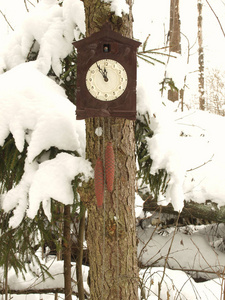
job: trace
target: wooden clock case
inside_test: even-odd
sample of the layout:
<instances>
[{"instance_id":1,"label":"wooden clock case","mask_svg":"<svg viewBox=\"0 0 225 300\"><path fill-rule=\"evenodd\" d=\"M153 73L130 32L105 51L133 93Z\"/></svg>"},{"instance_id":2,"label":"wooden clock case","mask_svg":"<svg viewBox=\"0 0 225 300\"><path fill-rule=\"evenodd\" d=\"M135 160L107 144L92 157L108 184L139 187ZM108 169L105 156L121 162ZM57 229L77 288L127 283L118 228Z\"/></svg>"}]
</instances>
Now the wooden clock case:
<instances>
[{"instance_id":1,"label":"wooden clock case","mask_svg":"<svg viewBox=\"0 0 225 300\"><path fill-rule=\"evenodd\" d=\"M111 25L109 22L105 23L100 31L95 33L90 36L79 41L74 42L73 44L77 49L77 80L76 103L76 116L78 120L93 117L115 117L124 118L132 120L136 120L136 73L137 63L136 56L137 48L141 43L138 42L129 38L124 37L120 34L112 30ZM89 68L97 61L103 59L112 59L118 62L123 66L127 73L128 81L126 89L122 95L115 100L111 101L103 101L95 99L89 92L86 86L86 75Z\"/></svg>"}]
</instances>

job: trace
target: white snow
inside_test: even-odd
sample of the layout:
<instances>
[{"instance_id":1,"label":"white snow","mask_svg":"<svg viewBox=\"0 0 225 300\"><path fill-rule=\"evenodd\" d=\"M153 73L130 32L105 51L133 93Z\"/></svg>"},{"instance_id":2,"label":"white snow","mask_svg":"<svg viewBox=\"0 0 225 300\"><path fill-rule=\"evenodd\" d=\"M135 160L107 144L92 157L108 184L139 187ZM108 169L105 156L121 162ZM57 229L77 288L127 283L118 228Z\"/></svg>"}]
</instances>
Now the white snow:
<instances>
[{"instance_id":1,"label":"white snow","mask_svg":"<svg viewBox=\"0 0 225 300\"><path fill-rule=\"evenodd\" d=\"M29 192L29 208L27 212L28 217L33 218L36 214L39 208L39 205L42 201L44 211L47 217L51 220L51 198L56 200L64 204L73 204L74 196L73 190L71 182L76 176L82 173L84 176L83 180L88 180L92 175L92 168L90 163L83 158L79 157L73 157L72 155L65 153L59 153L55 159L49 160L41 163L38 170L35 174Z\"/></svg>"},{"instance_id":2,"label":"white snow","mask_svg":"<svg viewBox=\"0 0 225 300\"><path fill-rule=\"evenodd\" d=\"M10 218L9 226L14 228L18 226L22 220L26 211L28 217L34 218L38 210L41 202L44 211L49 220L51 220L51 198L56 200L64 204L73 204L74 197L72 184L72 180L79 174L83 175L82 180L87 180L93 176L91 164L82 157L75 157L66 153L60 153L53 159L42 162L39 166L35 163L30 164L26 162L24 174L19 184L4 195L3 199L2 208L7 212L15 208L13 212L13 217Z\"/></svg>"},{"instance_id":3,"label":"white snow","mask_svg":"<svg viewBox=\"0 0 225 300\"><path fill-rule=\"evenodd\" d=\"M35 40L35 45L36 51L39 50L36 62L38 68L42 73L47 74L51 67L58 77L62 71L61 60L65 58L72 50L72 42L74 38L79 39L80 33L85 34L84 13L83 3L79 0L64 0L62 6L59 5L57 0L42 0L24 19L19 27L11 36L6 47L2 49L0 57L0 74L4 71L12 68L26 61Z\"/></svg>"},{"instance_id":4,"label":"white snow","mask_svg":"<svg viewBox=\"0 0 225 300\"><path fill-rule=\"evenodd\" d=\"M66 98L64 90L57 85L54 81L45 76L35 68L35 63L31 62L20 65L0 76L0 103L1 107L0 114L0 145L3 146L4 141L11 131L17 147L19 151L23 151L25 140L29 141L28 154L27 152L29 162L32 162L37 155L53 146L67 150L76 151L83 153L84 151L85 140L84 123L75 120L75 106Z\"/></svg>"},{"instance_id":5,"label":"white snow","mask_svg":"<svg viewBox=\"0 0 225 300\"><path fill-rule=\"evenodd\" d=\"M30 163L26 160L25 164L24 173L19 184L10 190L9 189L8 193L3 195L2 204L2 208L7 212L8 212L14 209L13 213L13 217L10 218L9 226L14 228L18 226L21 222L22 221L26 211L28 203L28 197L29 189L33 181L34 175L38 168L38 164L39 163L35 162Z\"/></svg>"},{"instance_id":6,"label":"white snow","mask_svg":"<svg viewBox=\"0 0 225 300\"><path fill-rule=\"evenodd\" d=\"M150 268L146 270L141 270L140 274L141 282L144 291L145 299L158 300L159 286L161 282L161 288L160 299L179 299L198 300L202 299L207 300L220 299L221 291L223 291L223 279L212 280L202 283L197 283L189 276L185 272L166 269L162 268Z\"/></svg>"},{"instance_id":7,"label":"white snow","mask_svg":"<svg viewBox=\"0 0 225 300\"><path fill-rule=\"evenodd\" d=\"M21 274L18 277L12 269L9 270L8 279L8 283L11 288L15 290L23 290L30 289L28 290L55 288L63 288L64 286L63 263L63 261L57 261L55 257L50 256L44 260L40 258L41 263L45 265L53 278L46 275L46 279L44 282L38 265L30 265L30 270L27 271L25 275L25 281ZM75 263L72 264L71 272L73 280L74 280L72 286L72 290L76 292L77 291L77 287L75 283L76 282L76 278ZM83 267L84 288L88 291L87 279L88 273L88 267ZM3 280L3 274L1 269L0 275L1 283ZM16 294L12 299L18 299ZM53 296L48 298L52 299Z\"/></svg>"},{"instance_id":8,"label":"white snow","mask_svg":"<svg viewBox=\"0 0 225 300\"><path fill-rule=\"evenodd\" d=\"M15 144L20 152L23 152L25 140L28 143L26 164L23 177L19 184L7 193L4 197L2 206L7 212L15 208L14 215L9 224L13 227L17 227L23 218L28 202L30 206L28 213L29 217L34 217L42 201L46 215L50 218L50 197L67 204L73 203L73 196L71 182L76 175L83 173L86 179L91 175L91 169L90 164L81 157L74 157L68 154L59 154L56 159L40 164L39 168L35 159L42 151L46 151L53 147L63 150L77 151L80 155L84 155L85 151L85 132L84 121L76 121L75 116L75 107L66 97L64 90L58 86L55 82L47 77L37 70L35 62L21 64L0 76L0 145L3 146L5 140L11 131L15 140Z\"/></svg>"},{"instance_id":9,"label":"white snow","mask_svg":"<svg viewBox=\"0 0 225 300\"><path fill-rule=\"evenodd\" d=\"M180 55L176 53L170 52L170 56L166 65L166 70L165 77L170 78L172 78L176 87L179 89L185 88L184 87L184 80L187 73L188 75L188 71L187 58L185 55Z\"/></svg>"},{"instance_id":10,"label":"white snow","mask_svg":"<svg viewBox=\"0 0 225 300\"><path fill-rule=\"evenodd\" d=\"M145 266L151 265L154 266L164 266L166 257L168 256L166 267L173 269L187 270L192 274L198 273L198 276L207 279L216 278L218 273L223 274L223 270L225 261L225 254L211 247L209 243L210 239L210 233L207 229L197 230L188 234L178 230L173 238L174 232L165 233L156 231L153 226L143 230L138 226L138 233L139 241L138 248L139 258ZM210 224L208 226L214 234L220 235L219 231L217 232ZM224 226L222 229L224 234ZM215 235L213 239L217 239Z\"/></svg>"},{"instance_id":11,"label":"white snow","mask_svg":"<svg viewBox=\"0 0 225 300\"><path fill-rule=\"evenodd\" d=\"M129 7L125 0L104 0L104 2L109 3L110 3L111 7L111 11L114 12L115 12L115 14L121 17L123 12L123 14L129 14Z\"/></svg>"}]
</instances>

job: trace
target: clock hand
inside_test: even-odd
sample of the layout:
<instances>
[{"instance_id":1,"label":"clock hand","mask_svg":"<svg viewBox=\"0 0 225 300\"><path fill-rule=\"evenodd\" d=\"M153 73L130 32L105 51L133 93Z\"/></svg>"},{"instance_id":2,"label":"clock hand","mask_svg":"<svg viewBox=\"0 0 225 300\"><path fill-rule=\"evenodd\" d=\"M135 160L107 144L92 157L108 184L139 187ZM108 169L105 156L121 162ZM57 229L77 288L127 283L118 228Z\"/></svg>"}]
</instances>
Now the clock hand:
<instances>
[{"instance_id":1,"label":"clock hand","mask_svg":"<svg viewBox=\"0 0 225 300\"><path fill-rule=\"evenodd\" d=\"M105 68L104 67L104 72L102 69L98 64L96 61L96 64L100 73L103 77L105 82L107 82L108 81L107 72Z\"/></svg>"},{"instance_id":2,"label":"clock hand","mask_svg":"<svg viewBox=\"0 0 225 300\"><path fill-rule=\"evenodd\" d=\"M104 75L103 76L105 81L107 82L108 81L107 72L105 68L104 69Z\"/></svg>"}]
</instances>

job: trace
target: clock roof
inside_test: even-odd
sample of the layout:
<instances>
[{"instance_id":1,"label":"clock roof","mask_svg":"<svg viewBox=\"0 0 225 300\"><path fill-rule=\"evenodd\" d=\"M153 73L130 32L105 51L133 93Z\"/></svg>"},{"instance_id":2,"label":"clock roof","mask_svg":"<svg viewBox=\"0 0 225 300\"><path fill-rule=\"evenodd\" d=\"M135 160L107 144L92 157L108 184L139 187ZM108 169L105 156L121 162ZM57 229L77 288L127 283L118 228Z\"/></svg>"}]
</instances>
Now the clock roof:
<instances>
[{"instance_id":1,"label":"clock roof","mask_svg":"<svg viewBox=\"0 0 225 300\"><path fill-rule=\"evenodd\" d=\"M123 36L119 33L112 30L112 25L108 22L106 22L102 27L100 31L94 33L90 36L81 40L74 42L73 44L77 49L82 48L87 45L96 44L96 43L101 41L105 42L109 42L112 41L117 42L136 49L140 46L141 43L132 39Z\"/></svg>"}]
</instances>

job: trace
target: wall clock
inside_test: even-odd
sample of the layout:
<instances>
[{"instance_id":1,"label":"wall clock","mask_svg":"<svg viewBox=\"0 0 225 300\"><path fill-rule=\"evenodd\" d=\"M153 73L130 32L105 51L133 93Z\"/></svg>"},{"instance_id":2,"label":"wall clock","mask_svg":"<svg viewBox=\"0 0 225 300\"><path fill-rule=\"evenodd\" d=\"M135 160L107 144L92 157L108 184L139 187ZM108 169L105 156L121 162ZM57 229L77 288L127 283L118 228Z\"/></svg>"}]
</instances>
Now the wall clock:
<instances>
[{"instance_id":1,"label":"wall clock","mask_svg":"<svg viewBox=\"0 0 225 300\"><path fill-rule=\"evenodd\" d=\"M109 116L116 117L120 117L134 120L136 117L136 57L137 47L141 44L133 39L127 38L112 30L110 23L106 22L100 31L82 40L78 41L72 44L77 48L77 80L76 103L76 113L77 119L83 119L91 117L105 117Z\"/></svg>"}]
</instances>

